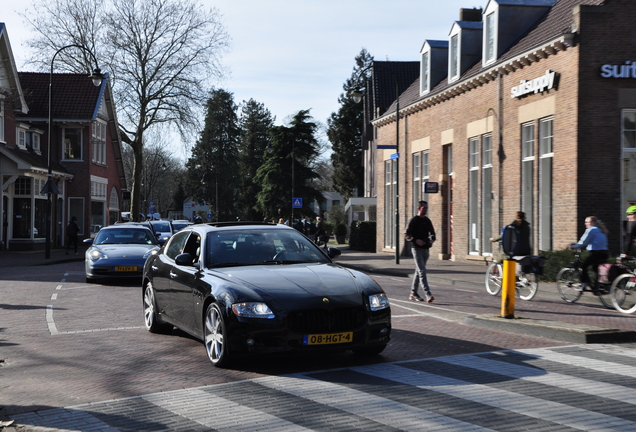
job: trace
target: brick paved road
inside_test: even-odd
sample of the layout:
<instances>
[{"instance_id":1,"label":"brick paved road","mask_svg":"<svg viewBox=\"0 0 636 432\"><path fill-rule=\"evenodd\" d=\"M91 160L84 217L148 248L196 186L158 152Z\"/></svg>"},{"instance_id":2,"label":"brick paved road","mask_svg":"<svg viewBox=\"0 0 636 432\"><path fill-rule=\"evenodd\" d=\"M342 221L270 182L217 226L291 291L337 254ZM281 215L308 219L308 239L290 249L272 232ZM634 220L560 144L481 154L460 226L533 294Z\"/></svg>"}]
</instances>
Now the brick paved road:
<instances>
[{"instance_id":1,"label":"brick paved road","mask_svg":"<svg viewBox=\"0 0 636 432\"><path fill-rule=\"evenodd\" d=\"M432 359L380 364L281 376L271 376L237 382L149 394L129 399L108 401L19 415L14 418L22 424L76 431L128 431L157 430L194 431L419 431L543 430L558 431L583 430L606 431L636 431L636 413L633 395L636 388L636 372L629 364L635 360L636 350L619 346L588 345L459 355Z\"/></svg>"},{"instance_id":2,"label":"brick paved road","mask_svg":"<svg viewBox=\"0 0 636 432\"><path fill-rule=\"evenodd\" d=\"M170 336L149 334L142 327L140 288L135 285L86 285L80 262L37 268L19 268L0 276L0 362L0 418L13 418L24 423L37 423L29 412L38 410L42 426L63 427L55 422L65 415L72 421L89 420L100 426L96 429L66 425L71 430L106 430L104 424L123 430L157 429L160 425L168 430L212 430L210 422L219 419L222 411L225 420L253 418L264 425L282 421L283 427L272 427L268 430L299 429L342 430L347 422L363 430L389 430L382 418L385 405L397 409L389 417L399 419L404 415L427 428L439 422L439 429L448 429L449 425L463 430L470 423L485 426L479 413L484 402L469 395L446 395L452 402L431 408L428 395L431 391L445 394L455 387L474 391L488 385L496 389L494 399L506 400L500 393L516 380L524 384L528 378L510 377L501 371L504 363L482 354L507 349L521 350L565 346L561 342L476 328L460 324L460 318L470 313L497 313L499 300L476 290L447 286L435 286L436 302L432 305L404 301L408 280L377 276L392 300L394 332L392 342L382 356L371 359L359 358L346 353L324 357L262 358L241 362L232 369L215 369L207 362L202 344L177 331ZM620 350L603 368L618 373L615 383L630 382L634 369L618 367L629 362L636 354L622 346L608 347L576 348L586 353L595 348L605 355ZM599 319L612 320L616 312L602 310L594 304L569 305L545 295L523 307L566 307L573 316L592 314ZM449 372L437 372L438 363L449 364L463 358L493 362L487 367L502 376L488 376L487 383L470 381L485 374L452 366L462 373L448 377ZM308 387L307 400L281 387L293 386L298 382L324 385L328 401ZM457 398L472 401L465 406L477 420L467 422L448 412ZM362 398L360 406L343 406L331 396L342 393L344 400L355 394ZM353 381L342 382L342 375L320 371L344 368ZM347 413L343 425L339 416L321 415L336 409ZM249 388L260 390L248 393L255 399L243 402ZM408 403L399 396L402 392L413 395ZM458 354L475 354L467 357L440 358ZM530 351L546 355L560 351ZM540 375L550 375L542 363ZM564 357L571 363L581 355ZM419 430L423 428L398 426L402 429ZM303 423L308 415L316 423ZM211 412L216 403L224 408ZM495 405L495 411L511 409ZM297 407L281 414L281 408ZM524 419L537 427L544 424ZM379 375L385 369L394 375ZM603 408L614 404L602 402ZM494 429L504 430L503 423ZM467 382L453 384L458 379Z\"/></svg>"}]
</instances>

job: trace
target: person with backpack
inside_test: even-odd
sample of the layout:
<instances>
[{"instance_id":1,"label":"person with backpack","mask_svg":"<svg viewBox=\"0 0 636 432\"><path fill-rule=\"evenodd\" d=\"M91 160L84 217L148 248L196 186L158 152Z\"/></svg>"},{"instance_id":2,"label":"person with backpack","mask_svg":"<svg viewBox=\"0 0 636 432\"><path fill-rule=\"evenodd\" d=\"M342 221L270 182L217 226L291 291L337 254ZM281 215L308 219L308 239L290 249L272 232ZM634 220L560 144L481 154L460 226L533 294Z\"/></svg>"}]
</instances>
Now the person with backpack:
<instances>
[{"instance_id":1,"label":"person with backpack","mask_svg":"<svg viewBox=\"0 0 636 432\"><path fill-rule=\"evenodd\" d=\"M66 231L68 239L66 251L66 255L68 255L71 244L75 245L74 246L74 252L76 256L78 253L78 233L80 232L80 228L76 221L77 221L77 217L73 216L67 227Z\"/></svg>"}]
</instances>

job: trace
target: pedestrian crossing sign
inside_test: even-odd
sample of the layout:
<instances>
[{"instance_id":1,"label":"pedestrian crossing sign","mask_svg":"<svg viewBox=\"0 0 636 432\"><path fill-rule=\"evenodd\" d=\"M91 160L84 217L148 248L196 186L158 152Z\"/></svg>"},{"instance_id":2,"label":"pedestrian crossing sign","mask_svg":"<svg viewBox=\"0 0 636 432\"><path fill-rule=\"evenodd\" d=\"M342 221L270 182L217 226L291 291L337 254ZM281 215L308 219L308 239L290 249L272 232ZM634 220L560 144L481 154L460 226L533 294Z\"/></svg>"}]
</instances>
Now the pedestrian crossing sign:
<instances>
[{"instance_id":1,"label":"pedestrian crossing sign","mask_svg":"<svg viewBox=\"0 0 636 432\"><path fill-rule=\"evenodd\" d=\"M303 205L302 204L303 199L301 198L293 198L292 201L292 207L295 208L302 208Z\"/></svg>"}]
</instances>

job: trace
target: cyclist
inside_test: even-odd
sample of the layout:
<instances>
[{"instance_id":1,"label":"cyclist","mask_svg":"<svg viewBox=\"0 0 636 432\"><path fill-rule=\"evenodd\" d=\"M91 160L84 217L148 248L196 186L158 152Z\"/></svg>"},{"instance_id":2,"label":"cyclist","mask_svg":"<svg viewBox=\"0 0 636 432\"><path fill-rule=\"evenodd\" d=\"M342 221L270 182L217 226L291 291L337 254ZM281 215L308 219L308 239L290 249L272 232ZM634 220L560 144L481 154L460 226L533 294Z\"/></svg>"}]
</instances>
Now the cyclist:
<instances>
[{"instance_id":1,"label":"cyclist","mask_svg":"<svg viewBox=\"0 0 636 432\"><path fill-rule=\"evenodd\" d=\"M623 249L624 253L620 257L632 256L636 256L636 206L629 206L626 211L628 220L627 223L624 236Z\"/></svg>"},{"instance_id":2,"label":"cyclist","mask_svg":"<svg viewBox=\"0 0 636 432\"><path fill-rule=\"evenodd\" d=\"M530 225L527 221L525 212L521 211L517 211L515 220L510 225L514 227L519 233L519 238L518 247L516 253L517 256L525 256L532 255L531 240L531 230ZM491 242L496 242L501 240L502 236L500 236L490 239ZM506 258L502 252L500 257L500 261Z\"/></svg>"},{"instance_id":3,"label":"cyclist","mask_svg":"<svg viewBox=\"0 0 636 432\"><path fill-rule=\"evenodd\" d=\"M582 265L581 278L581 288L586 288L584 287L591 282L587 271L590 265L598 278L598 266L607 261L609 255L607 235L608 231L605 225L595 216L588 216L585 220L586 230L580 239L578 243L570 245L571 249L584 248L591 253L584 261ZM595 289L593 294L598 295L598 293Z\"/></svg>"}]
</instances>

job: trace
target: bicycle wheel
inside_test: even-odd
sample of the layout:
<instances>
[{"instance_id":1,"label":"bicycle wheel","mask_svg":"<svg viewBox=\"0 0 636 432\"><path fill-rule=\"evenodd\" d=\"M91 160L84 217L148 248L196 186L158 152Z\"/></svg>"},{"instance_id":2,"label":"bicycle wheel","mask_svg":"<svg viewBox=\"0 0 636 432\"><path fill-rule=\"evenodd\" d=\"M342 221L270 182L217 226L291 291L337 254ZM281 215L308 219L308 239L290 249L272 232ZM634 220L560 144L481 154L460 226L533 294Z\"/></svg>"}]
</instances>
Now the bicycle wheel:
<instances>
[{"instance_id":1,"label":"bicycle wheel","mask_svg":"<svg viewBox=\"0 0 636 432\"><path fill-rule=\"evenodd\" d=\"M534 273L521 273L516 284L516 288L518 292L521 299L528 301L533 299L536 294L538 290L538 276Z\"/></svg>"},{"instance_id":2,"label":"bicycle wheel","mask_svg":"<svg viewBox=\"0 0 636 432\"><path fill-rule=\"evenodd\" d=\"M567 302L574 303L581 297L582 291L580 277L579 273L573 268L569 268L565 267L559 272L556 279L558 292L563 299Z\"/></svg>"},{"instance_id":3,"label":"bicycle wheel","mask_svg":"<svg viewBox=\"0 0 636 432\"><path fill-rule=\"evenodd\" d=\"M612 303L611 292L611 286L608 284L599 284L598 291L598 296L600 301L606 308L611 309L615 309Z\"/></svg>"},{"instance_id":4,"label":"bicycle wheel","mask_svg":"<svg viewBox=\"0 0 636 432\"><path fill-rule=\"evenodd\" d=\"M623 274L616 278L613 282L610 289L610 295L612 303L615 309L622 313L629 314L636 312L636 277L631 274Z\"/></svg>"},{"instance_id":5,"label":"bicycle wheel","mask_svg":"<svg viewBox=\"0 0 636 432\"><path fill-rule=\"evenodd\" d=\"M485 278L485 285L486 289L489 294L494 296L498 294L501 290L502 278L502 265L496 262L493 262L488 266Z\"/></svg>"}]
</instances>

